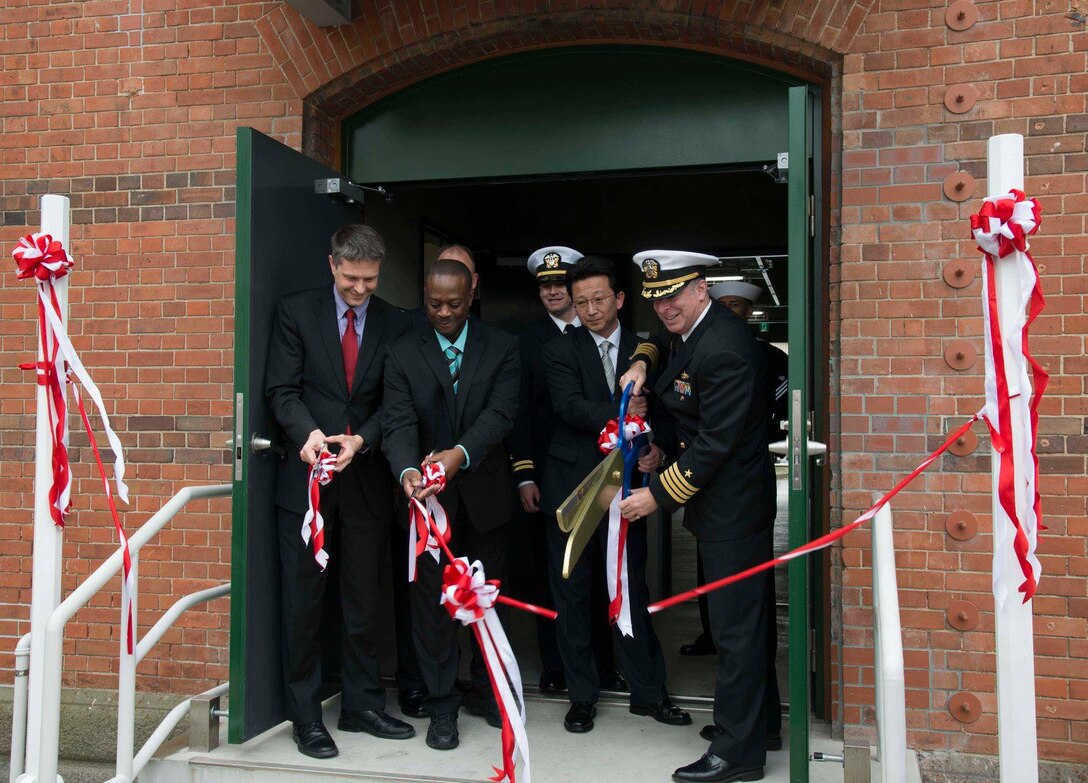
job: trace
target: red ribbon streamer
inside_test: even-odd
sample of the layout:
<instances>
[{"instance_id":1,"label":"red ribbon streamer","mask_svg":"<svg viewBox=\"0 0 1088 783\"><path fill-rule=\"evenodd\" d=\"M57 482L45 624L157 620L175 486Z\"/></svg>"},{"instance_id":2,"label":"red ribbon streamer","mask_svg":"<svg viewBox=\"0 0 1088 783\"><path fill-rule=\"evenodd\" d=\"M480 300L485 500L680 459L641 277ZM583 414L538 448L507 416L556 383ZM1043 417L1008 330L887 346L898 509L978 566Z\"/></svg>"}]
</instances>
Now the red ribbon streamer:
<instances>
[{"instance_id":1,"label":"red ribbon streamer","mask_svg":"<svg viewBox=\"0 0 1088 783\"><path fill-rule=\"evenodd\" d=\"M926 469L980 418L977 414L963 424L946 439L942 445L928 456L908 475L853 522L777 557L737 573L651 604L647 609L651 614L736 583L800 556L829 547L833 543L841 539L873 517L881 507L889 501Z\"/></svg>"},{"instance_id":2,"label":"red ribbon streamer","mask_svg":"<svg viewBox=\"0 0 1088 783\"><path fill-rule=\"evenodd\" d=\"M304 542L313 546L315 560L323 572L327 567L329 556L324 547L324 521L320 509L320 487L332 482L336 457L327 451L323 451L312 467L308 477L308 508L302 523L301 535Z\"/></svg>"}]
</instances>

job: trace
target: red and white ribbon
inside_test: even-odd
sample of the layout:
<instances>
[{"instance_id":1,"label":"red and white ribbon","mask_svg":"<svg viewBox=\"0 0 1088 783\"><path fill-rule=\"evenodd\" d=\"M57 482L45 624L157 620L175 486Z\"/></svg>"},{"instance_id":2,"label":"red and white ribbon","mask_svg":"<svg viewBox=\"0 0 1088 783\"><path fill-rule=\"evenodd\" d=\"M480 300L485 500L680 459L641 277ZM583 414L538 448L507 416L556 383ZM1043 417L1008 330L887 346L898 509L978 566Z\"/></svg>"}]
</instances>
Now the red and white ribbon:
<instances>
[{"instance_id":1,"label":"red and white ribbon","mask_svg":"<svg viewBox=\"0 0 1088 783\"><path fill-rule=\"evenodd\" d=\"M332 482L336 457L328 451L323 451L318 459L313 465L309 474L307 490L308 500L308 508L303 520L301 531L302 540L308 545L312 543L315 560L323 572L326 568L330 557L324 547L324 521L320 509L320 487Z\"/></svg>"},{"instance_id":2,"label":"red and white ribbon","mask_svg":"<svg viewBox=\"0 0 1088 783\"><path fill-rule=\"evenodd\" d=\"M436 528L444 543L448 543L451 535L445 510L438 501L436 495L432 494L425 499L425 503L414 497L410 498L408 532L409 541L408 550L408 581L413 583L416 579L417 558L427 552L432 556L436 563L440 561L441 549L433 532ZM422 490L432 486L437 486L439 492L445 488L446 482L444 466L440 461L423 466L422 471L423 482L418 489ZM429 520L434 522L433 528Z\"/></svg>"},{"instance_id":3,"label":"red and white ribbon","mask_svg":"<svg viewBox=\"0 0 1088 783\"><path fill-rule=\"evenodd\" d=\"M925 470L958 439L965 434L980 417L977 413L948 436L941 446L930 454L906 477L899 482L853 522L777 557L723 578L648 605L648 612L652 614L733 584L801 556L827 548L874 517L881 508Z\"/></svg>"},{"instance_id":4,"label":"red and white ribbon","mask_svg":"<svg viewBox=\"0 0 1088 783\"><path fill-rule=\"evenodd\" d=\"M620 513L619 506L623 493L618 491L609 506L608 537L606 552L606 583L609 595L609 621L617 625L623 636L633 637L633 628L630 605L627 548L627 539L629 520ZM620 446L621 438L618 421L614 419L610 421L600 433L598 444L600 452L607 454ZM625 424L621 440L628 441L650 432L650 426L638 415L625 416Z\"/></svg>"},{"instance_id":5,"label":"red and white ribbon","mask_svg":"<svg viewBox=\"0 0 1088 783\"><path fill-rule=\"evenodd\" d=\"M1039 531L1046 528L1041 524L1041 501L1038 489L1038 459L1035 447L1038 429L1038 407L1050 377L1029 351L1029 327L1045 306L1036 266L1030 254L1028 237L1039 229L1042 211L1036 199L1027 199L1022 191L1013 189L1006 195L986 198L979 213L970 217L971 229L983 257L984 322L986 377L985 382L986 402L981 414L990 429L992 445L999 454L998 481L999 512L993 526L996 541L992 585L995 598L1002 606L1008 597L1011 577L1005 574L1003 553L1011 545L1024 579L1016 589L1023 594L1023 602L1030 600L1036 591L1042 568L1036 553ZM1000 319L996 285L996 263L1011 256L1001 263L1016 264L1016 297L1003 324ZM1022 516L1017 511L1016 497L1018 489L1026 499ZM1032 465L1017 465L1016 454L1031 455ZM1020 425L1014 429L1014 411L1018 413Z\"/></svg>"},{"instance_id":6,"label":"red and white ribbon","mask_svg":"<svg viewBox=\"0 0 1088 783\"><path fill-rule=\"evenodd\" d=\"M467 558L455 558L444 568L441 602L452 618L471 628L483 655L502 721L502 768L494 767L495 775L489 779L497 782L505 780L515 783L515 753L522 758L522 783L531 783L531 779L524 696L520 671L511 646L494 608L499 599L500 582L486 578L482 564L477 560L470 564Z\"/></svg>"},{"instance_id":7,"label":"red and white ribbon","mask_svg":"<svg viewBox=\"0 0 1088 783\"><path fill-rule=\"evenodd\" d=\"M135 647L135 629L132 613L133 577L128 539L120 518L80 390L81 385L94 402L114 457L114 478L117 496L128 503L128 489L124 481L125 466L121 442L111 427L102 395L83 365L66 332L58 290L68 284L63 280L75 263L60 241L48 234L35 233L21 239L12 254L18 268L18 279L35 279L38 296L38 326L41 360L35 363L19 365L24 369L36 369L38 384L46 387L47 410L52 448L51 462L53 477L49 495L50 513L55 525L63 527L71 505L72 480L68 455L69 440L67 388L73 374L80 383L72 388L106 494L108 504L118 537L123 560L122 609L124 619L127 654L133 654Z\"/></svg>"}]
</instances>

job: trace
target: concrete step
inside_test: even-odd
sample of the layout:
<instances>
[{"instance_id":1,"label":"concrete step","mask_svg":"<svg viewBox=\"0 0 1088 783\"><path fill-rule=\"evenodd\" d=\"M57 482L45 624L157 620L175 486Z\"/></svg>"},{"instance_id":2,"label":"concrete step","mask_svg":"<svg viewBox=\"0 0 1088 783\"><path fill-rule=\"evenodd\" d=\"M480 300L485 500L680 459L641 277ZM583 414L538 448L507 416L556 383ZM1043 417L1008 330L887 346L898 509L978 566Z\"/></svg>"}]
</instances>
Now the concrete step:
<instances>
[{"instance_id":1,"label":"concrete step","mask_svg":"<svg viewBox=\"0 0 1088 783\"><path fill-rule=\"evenodd\" d=\"M461 747L449 752L434 751L423 744L427 720L412 720L418 735L407 741L380 740L364 734L346 734L335 730L340 701L334 698L325 705L324 719L340 749L338 758L320 762L297 753L288 723L279 726L242 745L225 745L208 754L183 750L152 761L140 776L141 783L284 783L319 778L325 783L357 783L361 781L381 781L385 783L480 783L492 775L491 765L500 763L500 734L479 718L463 713L459 720ZM569 705L566 700L534 697L528 701L530 751L533 781L540 783L641 783L645 781L669 781L674 769L698 759L708 746L698 735L699 729L712 720L708 704L684 704L692 712L693 724L687 727L669 727L629 713L624 700L610 699L599 702L595 730L579 736L565 731L561 723ZM786 749L769 754L765 780L771 783L788 783L788 737ZM812 783L842 783L843 767L834 763L810 764ZM842 743L831 740L826 725L816 725L810 741L813 750L841 754Z\"/></svg>"}]
</instances>

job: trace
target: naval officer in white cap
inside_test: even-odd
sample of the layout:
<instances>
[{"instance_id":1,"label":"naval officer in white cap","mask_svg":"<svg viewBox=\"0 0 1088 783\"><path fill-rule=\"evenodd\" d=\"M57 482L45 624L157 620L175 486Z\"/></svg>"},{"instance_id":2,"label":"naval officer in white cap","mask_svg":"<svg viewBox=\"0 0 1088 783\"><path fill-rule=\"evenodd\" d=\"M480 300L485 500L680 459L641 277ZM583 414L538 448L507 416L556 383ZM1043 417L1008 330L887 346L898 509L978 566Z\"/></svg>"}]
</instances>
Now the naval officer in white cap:
<instances>
[{"instance_id":1,"label":"naval officer in white cap","mask_svg":"<svg viewBox=\"0 0 1088 783\"><path fill-rule=\"evenodd\" d=\"M769 559L776 502L774 471L765 440L771 382L764 354L744 322L709 296L705 272L719 261L713 256L690 252L657 250L637 254L634 258L642 273L642 292L672 337L670 346L661 341L641 344L632 357L636 370L621 379L621 384L639 374L643 361L650 371L658 369L651 388L676 423L675 436L664 430L658 441L665 453L678 456L661 474L652 476L648 488L635 490L619 506L626 518L638 520L661 507L672 513L684 507L684 526L697 536L707 580L714 581ZM702 758L673 772L673 780L720 783L761 780L766 758L766 650L773 605L768 604L768 571L709 595L711 633L719 654L714 707L715 726L721 729Z\"/></svg>"}]
</instances>

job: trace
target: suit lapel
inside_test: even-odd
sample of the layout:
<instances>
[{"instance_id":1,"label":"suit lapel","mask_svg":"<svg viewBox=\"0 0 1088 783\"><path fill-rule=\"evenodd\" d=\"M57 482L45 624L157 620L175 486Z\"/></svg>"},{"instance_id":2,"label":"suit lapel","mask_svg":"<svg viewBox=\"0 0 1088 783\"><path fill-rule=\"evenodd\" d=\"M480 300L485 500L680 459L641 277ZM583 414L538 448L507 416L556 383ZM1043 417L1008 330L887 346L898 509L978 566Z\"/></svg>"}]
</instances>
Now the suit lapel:
<instances>
[{"instance_id":1,"label":"suit lapel","mask_svg":"<svg viewBox=\"0 0 1088 783\"><path fill-rule=\"evenodd\" d=\"M353 394L360 388L362 379L370 365L375 354L386 322L384 317L385 303L376 297L372 297L368 306L363 328L363 333L360 353L351 387Z\"/></svg>"},{"instance_id":2,"label":"suit lapel","mask_svg":"<svg viewBox=\"0 0 1088 783\"><path fill-rule=\"evenodd\" d=\"M346 396L347 390L347 382L341 349L341 340L336 313L336 308L331 289L327 289L319 294L314 304L314 316L327 351L330 365Z\"/></svg>"},{"instance_id":3,"label":"suit lapel","mask_svg":"<svg viewBox=\"0 0 1088 783\"><path fill-rule=\"evenodd\" d=\"M456 396L456 407L455 424L460 423L469 389L482 360L482 356L486 349L486 341L482 335L479 322L471 318L467 323L468 333L464 350L461 361L460 374Z\"/></svg>"},{"instance_id":4,"label":"suit lapel","mask_svg":"<svg viewBox=\"0 0 1088 783\"><path fill-rule=\"evenodd\" d=\"M620 338L620 345L618 351L616 374L618 379L628 370L630 362L629 358L637 346L638 341L633 333L621 327Z\"/></svg>"},{"instance_id":5,"label":"suit lapel","mask_svg":"<svg viewBox=\"0 0 1088 783\"><path fill-rule=\"evenodd\" d=\"M420 336L420 351L426 363L434 374L440 385L443 389L446 402L447 413L452 417L455 409L454 396L448 362L439 345L433 329L428 325Z\"/></svg>"},{"instance_id":6,"label":"suit lapel","mask_svg":"<svg viewBox=\"0 0 1088 783\"><path fill-rule=\"evenodd\" d=\"M659 396L668 390L673 381L680 372L688 363L696 345L701 338L709 329L711 323L718 315L718 305L712 302L709 311L685 342L678 334L674 339L675 349L672 357L659 378L655 390Z\"/></svg>"},{"instance_id":7,"label":"suit lapel","mask_svg":"<svg viewBox=\"0 0 1088 783\"><path fill-rule=\"evenodd\" d=\"M599 349L591 331L586 327L575 333L577 354L589 377L598 388L598 395L600 399L611 399L613 392L608 387Z\"/></svg>"}]
</instances>

